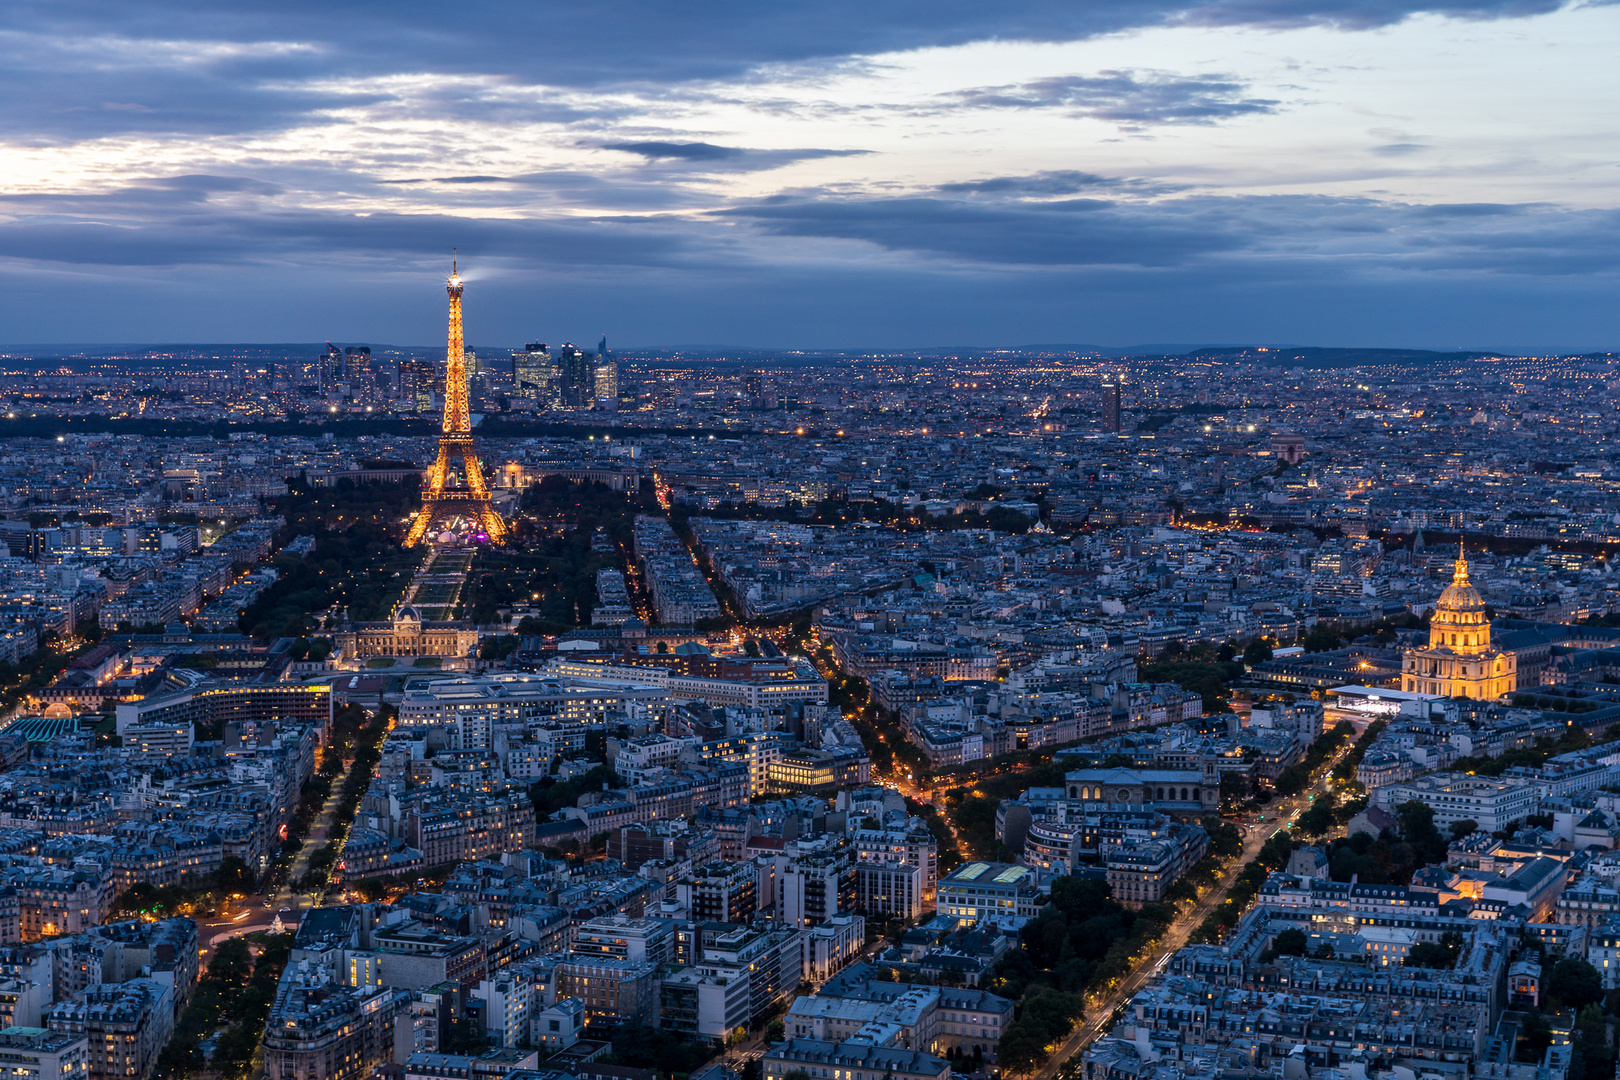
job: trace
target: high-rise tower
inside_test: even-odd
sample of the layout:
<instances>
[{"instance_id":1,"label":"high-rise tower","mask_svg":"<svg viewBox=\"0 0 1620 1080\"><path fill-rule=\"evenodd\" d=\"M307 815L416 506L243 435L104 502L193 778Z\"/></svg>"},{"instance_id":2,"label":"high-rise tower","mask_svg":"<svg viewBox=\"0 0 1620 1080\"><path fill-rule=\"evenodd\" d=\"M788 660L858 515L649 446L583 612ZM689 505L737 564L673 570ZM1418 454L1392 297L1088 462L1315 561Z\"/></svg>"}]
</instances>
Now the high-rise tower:
<instances>
[{"instance_id":1,"label":"high-rise tower","mask_svg":"<svg viewBox=\"0 0 1620 1080\"><path fill-rule=\"evenodd\" d=\"M438 454L423 486L422 505L404 542L409 547L421 541L435 525L453 533L471 533L474 539L485 538L496 545L506 542L507 526L493 507L476 454L469 412L461 301L464 287L453 260L452 274L447 283L449 303L444 408Z\"/></svg>"},{"instance_id":2,"label":"high-rise tower","mask_svg":"<svg viewBox=\"0 0 1620 1080\"><path fill-rule=\"evenodd\" d=\"M1103 385L1103 398L1101 414L1102 429L1108 432L1118 434L1123 430L1122 400L1122 380L1116 378L1106 381Z\"/></svg>"},{"instance_id":3,"label":"high-rise tower","mask_svg":"<svg viewBox=\"0 0 1620 1080\"><path fill-rule=\"evenodd\" d=\"M521 352L512 352L513 374L513 396L538 401L546 401L552 382L552 360L546 343L532 342L526 344Z\"/></svg>"}]
</instances>

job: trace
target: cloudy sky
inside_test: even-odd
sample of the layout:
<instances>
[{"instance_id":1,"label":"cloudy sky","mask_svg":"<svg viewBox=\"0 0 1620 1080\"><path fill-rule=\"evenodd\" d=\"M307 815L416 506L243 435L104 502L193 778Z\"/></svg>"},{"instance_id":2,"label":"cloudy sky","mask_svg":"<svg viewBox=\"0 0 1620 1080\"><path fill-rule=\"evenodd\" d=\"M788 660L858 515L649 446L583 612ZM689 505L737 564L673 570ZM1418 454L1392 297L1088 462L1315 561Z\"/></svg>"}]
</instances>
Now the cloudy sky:
<instances>
[{"instance_id":1,"label":"cloudy sky","mask_svg":"<svg viewBox=\"0 0 1620 1080\"><path fill-rule=\"evenodd\" d=\"M213 3L56 1L6 7L0 21L0 342L433 341L440 333L449 249L461 249L472 342L611 338L616 344L802 347L1243 342L1533 349L1620 348L1620 131L1616 127L1620 7L1548 0L1069 0L1000 4L976 0L363 2Z\"/></svg>"}]
</instances>

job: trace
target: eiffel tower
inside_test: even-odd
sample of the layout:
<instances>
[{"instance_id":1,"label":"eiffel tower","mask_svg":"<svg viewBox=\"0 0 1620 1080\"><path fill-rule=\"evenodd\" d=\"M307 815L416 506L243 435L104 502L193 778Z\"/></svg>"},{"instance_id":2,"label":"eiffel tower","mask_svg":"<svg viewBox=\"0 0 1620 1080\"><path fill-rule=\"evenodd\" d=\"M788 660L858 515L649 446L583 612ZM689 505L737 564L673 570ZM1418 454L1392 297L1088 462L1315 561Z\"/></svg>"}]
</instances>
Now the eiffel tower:
<instances>
[{"instance_id":1,"label":"eiffel tower","mask_svg":"<svg viewBox=\"0 0 1620 1080\"><path fill-rule=\"evenodd\" d=\"M464 286L453 257L452 273L446 285L449 299L448 338L443 416L437 457L427 476L422 495L422 507L413 521L404 544L408 547L421 542L435 526L458 535L471 534L473 539L502 545L509 535L506 524L493 507L476 453L469 414L461 303Z\"/></svg>"}]
</instances>

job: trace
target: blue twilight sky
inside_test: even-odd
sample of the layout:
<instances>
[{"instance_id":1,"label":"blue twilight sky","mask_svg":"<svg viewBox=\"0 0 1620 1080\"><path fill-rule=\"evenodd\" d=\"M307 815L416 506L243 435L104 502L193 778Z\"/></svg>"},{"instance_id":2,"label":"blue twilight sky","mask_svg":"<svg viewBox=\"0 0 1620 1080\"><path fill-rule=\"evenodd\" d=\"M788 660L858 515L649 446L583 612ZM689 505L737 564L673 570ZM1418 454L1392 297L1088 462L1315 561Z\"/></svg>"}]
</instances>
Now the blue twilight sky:
<instances>
[{"instance_id":1,"label":"blue twilight sky","mask_svg":"<svg viewBox=\"0 0 1620 1080\"><path fill-rule=\"evenodd\" d=\"M1549 0L1069 0L1000 4L980 0L357 2L211 3L180 0L58 0L0 6L0 342L346 341L429 342L439 337L449 248L461 249L470 341L579 340L635 344L831 347L1200 341L1566 349L1620 347L1619 72L1620 7Z\"/></svg>"}]
</instances>

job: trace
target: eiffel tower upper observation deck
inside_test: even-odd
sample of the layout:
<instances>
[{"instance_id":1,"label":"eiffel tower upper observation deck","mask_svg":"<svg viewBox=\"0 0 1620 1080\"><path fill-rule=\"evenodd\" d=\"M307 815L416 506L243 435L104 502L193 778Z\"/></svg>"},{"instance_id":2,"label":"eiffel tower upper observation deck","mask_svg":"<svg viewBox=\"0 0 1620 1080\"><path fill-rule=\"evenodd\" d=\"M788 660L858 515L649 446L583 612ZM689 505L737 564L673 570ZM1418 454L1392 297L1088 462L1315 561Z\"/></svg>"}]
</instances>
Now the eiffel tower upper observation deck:
<instances>
[{"instance_id":1,"label":"eiffel tower upper observation deck","mask_svg":"<svg viewBox=\"0 0 1620 1080\"><path fill-rule=\"evenodd\" d=\"M467 540L503 544L509 536L506 524L493 507L476 453L469 412L461 301L464 287L453 258L452 273L447 282L449 305L444 407L438 453L422 488L422 507L412 523L404 544L412 546L431 536L447 537L456 542Z\"/></svg>"}]
</instances>

